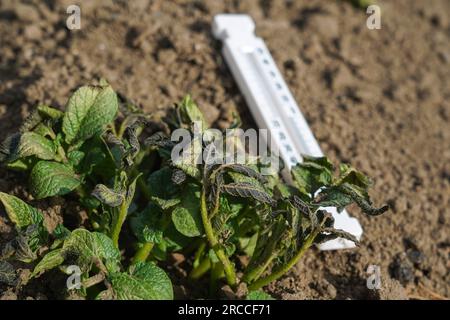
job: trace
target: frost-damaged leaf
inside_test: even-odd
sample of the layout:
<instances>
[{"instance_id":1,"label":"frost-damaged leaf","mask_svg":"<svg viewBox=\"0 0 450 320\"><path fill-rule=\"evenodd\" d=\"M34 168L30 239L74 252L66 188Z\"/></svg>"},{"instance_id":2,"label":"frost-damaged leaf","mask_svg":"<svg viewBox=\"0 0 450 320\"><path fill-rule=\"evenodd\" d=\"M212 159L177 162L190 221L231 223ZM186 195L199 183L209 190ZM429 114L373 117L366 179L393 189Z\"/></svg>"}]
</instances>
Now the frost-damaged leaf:
<instances>
[{"instance_id":1,"label":"frost-damaged leaf","mask_svg":"<svg viewBox=\"0 0 450 320\"><path fill-rule=\"evenodd\" d=\"M257 180L261 183L266 183L267 181L266 177L265 177L258 172L248 166L240 164L231 164L224 166L225 170L230 170L235 172Z\"/></svg>"},{"instance_id":2,"label":"frost-damaged leaf","mask_svg":"<svg viewBox=\"0 0 450 320\"><path fill-rule=\"evenodd\" d=\"M252 198L257 200L261 202L273 205L275 201L264 189L256 185L249 182L237 182L226 184L221 186L222 191L233 196L241 197L246 198Z\"/></svg>"},{"instance_id":3,"label":"frost-damaged leaf","mask_svg":"<svg viewBox=\"0 0 450 320\"><path fill-rule=\"evenodd\" d=\"M172 174L171 181L177 185L183 184L182 183L186 180L186 176L187 177L185 172L179 169L175 169Z\"/></svg>"},{"instance_id":4,"label":"frost-damaged leaf","mask_svg":"<svg viewBox=\"0 0 450 320\"><path fill-rule=\"evenodd\" d=\"M51 160L55 158L56 154L54 143L46 138L34 132L27 132L23 133L17 133L12 135L5 139L0 150L0 153L3 155L4 161L13 162L18 159L33 156L45 160Z\"/></svg>"},{"instance_id":5,"label":"frost-damaged leaf","mask_svg":"<svg viewBox=\"0 0 450 320\"><path fill-rule=\"evenodd\" d=\"M247 294L246 299L247 300L275 300L272 296L265 292L261 290L256 290L258 291L251 291Z\"/></svg>"},{"instance_id":6,"label":"frost-damaged leaf","mask_svg":"<svg viewBox=\"0 0 450 320\"><path fill-rule=\"evenodd\" d=\"M120 273L112 274L110 278L115 295L120 300L173 300L173 291L171 281L164 271L152 263L139 262L131 266L128 273Z\"/></svg>"},{"instance_id":7,"label":"frost-damaged leaf","mask_svg":"<svg viewBox=\"0 0 450 320\"><path fill-rule=\"evenodd\" d=\"M63 249L56 249L52 251L51 251L45 255L42 259L35 267L31 275L31 277L35 277L39 276L43 273L56 267L60 265L64 262L64 253Z\"/></svg>"},{"instance_id":8,"label":"frost-damaged leaf","mask_svg":"<svg viewBox=\"0 0 450 320\"><path fill-rule=\"evenodd\" d=\"M76 256L78 266L84 271L88 271L95 259L98 259L104 263L109 272L115 272L119 270L119 265L121 256L119 250L114 245L112 240L107 236L101 233L95 232L90 232L84 229L76 229L71 234L69 238L64 242L63 247L64 252Z\"/></svg>"},{"instance_id":9,"label":"frost-damaged leaf","mask_svg":"<svg viewBox=\"0 0 450 320\"><path fill-rule=\"evenodd\" d=\"M78 89L69 99L63 119L62 129L65 135L65 139L67 143L71 144L75 142L85 140L104 130L104 127L114 119L118 110L118 104L117 95L109 85L105 86L84 86Z\"/></svg>"},{"instance_id":10,"label":"frost-damaged leaf","mask_svg":"<svg viewBox=\"0 0 450 320\"><path fill-rule=\"evenodd\" d=\"M291 197L291 203L295 208L299 210L299 212L303 214L304 216L309 217L311 214L311 210L308 204L297 196L295 195Z\"/></svg>"},{"instance_id":11,"label":"frost-damaged leaf","mask_svg":"<svg viewBox=\"0 0 450 320\"><path fill-rule=\"evenodd\" d=\"M315 237L314 243L319 244L338 238L342 238L353 242L358 246L359 242L357 238L351 234L345 231L340 229L328 228L324 228L319 235Z\"/></svg>"},{"instance_id":12,"label":"frost-damaged leaf","mask_svg":"<svg viewBox=\"0 0 450 320\"><path fill-rule=\"evenodd\" d=\"M303 162L298 164L292 168L291 172L295 182L300 191L305 194L309 195L313 195L319 188L330 185L332 182L333 174L332 176L333 168L333 164L325 157L317 157L303 156Z\"/></svg>"},{"instance_id":13,"label":"frost-damaged leaf","mask_svg":"<svg viewBox=\"0 0 450 320\"><path fill-rule=\"evenodd\" d=\"M40 161L33 168L30 176L31 182L30 181L31 192L36 199L40 199L52 196L66 194L78 187L81 182L76 176L72 168L66 165L60 163L47 161Z\"/></svg>"},{"instance_id":14,"label":"frost-damaged leaf","mask_svg":"<svg viewBox=\"0 0 450 320\"><path fill-rule=\"evenodd\" d=\"M17 276L14 267L9 263L5 261L0 261L0 283L3 283L7 285L15 285L17 281Z\"/></svg>"},{"instance_id":15,"label":"frost-damaged leaf","mask_svg":"<svg viewBox=\"0 0 450 320\"><path fill-rule=\"evenodd\" d=\"M177 158L173 159L172 164L175 168L181 169L183 171L188 175L196 179L201 179L201 173L197 166L197 165L202 154L202 148L201 141L195 137L184 149L183 147L182 153L177 155Z\"/></svg>"},{"instance_id":16,"label":"frost-damaged leaf","mask_svg":"<svg viewBox=\"0 0 450 320\"><path fill-rule=\"evenodd\" d=\"M42 224L43 220L42 214L35 208L29 205L20 199L14 196L1 192L0 193L0 200L3 204L5 208L7 214L9 218L16 226L20 228L24 228L30 225L35 224Z\"/></svg>"},{"instance_id":17,"label":"frost-damaged leaf","mask_svg":"<svg viewBox=\"0 0 450 320\"><path fill-rule=\"evenodd\" d=\"M124 195L121 193L115 191L102 184L97 184L92 193L93 196L103 203L111 207L116 207L120 205L124 200Z\"/></svg>"},{"instance_id":18,"label":"frost-damaged leaf","mask_svg":"<svg viewBox=\"0 0 450 320\"><path fill-rule=\"evenodd\" d=\"M190 184L183 190L181 203L172 212L172 220L174 224L176 229L182 234L188 237L193 237L201 235L203 232L203 226L200 211L200 191L198 186Z\"/></svg>"}]
</instances>

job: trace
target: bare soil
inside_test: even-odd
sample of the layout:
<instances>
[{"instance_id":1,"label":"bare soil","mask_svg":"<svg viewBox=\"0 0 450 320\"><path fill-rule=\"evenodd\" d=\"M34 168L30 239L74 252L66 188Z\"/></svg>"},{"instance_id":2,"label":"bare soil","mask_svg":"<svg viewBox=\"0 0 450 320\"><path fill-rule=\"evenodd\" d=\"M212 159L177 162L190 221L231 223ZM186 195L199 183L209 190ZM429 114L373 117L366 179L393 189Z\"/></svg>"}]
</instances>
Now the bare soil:
<instances>
[{"instance_id":1,"label":"bare soil","mask_svg":"<svg viewBox=\"0 0 450 320\"><path fill-rule=\"evenodd\" d=\"M267 288L279 299L379 299L436 298L450 295L450 37L450 2L446 0L414 1L378 1L382 11L382 30L366 29L367 14L346 2L317 0L193 1L138 0L132 1L74 1L82 6L81 30L69 31L65 26L67 6L74 4L72 0L21 1L1 0L0 5L0 131L2 138L14 131L39 101L63 108L70 93L77 87L103 77L117 90L149 112L163 113L167 106L177 101L187 93L191 93L212 126L224 127L230 122L232 111L238 111L248 128L255 125L242 97L221 57L220 43L214 40L210 31L211 18L217 13L230 12L248 13L255 19L258 35L263 37L326 154L336 162L349 162L375 179L372 195L377 204L387 200L393 209L382 217L368 218L355 209L350 211L363 225L364 237L360 248L345 251L321 252L314 249L285 277ZM51 274L18 288L0 286L0 299L52 299L61 294L47 280L61 281ZM0 191L15 193L28 200L23 176L0 170ZM366 285L368 265L381 267L381 290L369 290ZM61 218L74 219L68 213L70 206L54 200L48 223L53 224ZM0 209L0 246L13 235L13 229ZM177 297L184 297L187 289L181 285L176 287ZM22 273L27 274L29 267L21 264Z\"/></svg>"}]
</instances>

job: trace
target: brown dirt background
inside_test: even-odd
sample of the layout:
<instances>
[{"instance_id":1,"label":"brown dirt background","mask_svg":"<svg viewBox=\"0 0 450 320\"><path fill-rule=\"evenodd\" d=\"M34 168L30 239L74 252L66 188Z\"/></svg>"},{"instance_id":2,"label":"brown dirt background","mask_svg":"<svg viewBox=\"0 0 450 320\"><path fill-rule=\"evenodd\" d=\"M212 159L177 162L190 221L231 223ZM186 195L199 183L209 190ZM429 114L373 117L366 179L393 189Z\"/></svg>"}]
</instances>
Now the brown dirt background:
<instances>
[{"instance_id":1,"label":"brown dirt background","mask_svg":"<svg viewBox=\"0 0 450 320\"><path fill-rule=\"evenodd\" d=\"M3 137L16 130L23 119L39 101L63 108L69 95L76 87L104 76L119 91L150 112L160 112L187 93L191 93L212 125L224 127L230 120L232 111L238 110L246 126L254 126L251 116L220 54L220 44L211 37L210 24L215 14L226 12L248 13L255 19L258 35L263 37L326 154L336 161L348 161L375 179L372 195L377 204L387 200L393 210L381 217L369 218L350 207L351 214L359 218L364 228L364 237L360 249L335 252L321 252L314 249L285 277L268 288L279 299L383 299L413 297L433 298L433 294L450 296L450 58L450 2L446 0L415 1L401 0L378 2L382 11L382 30L368 30L365 25L367 16L364 11L353 7L348 2L319 0L197 1L136 0L132 1L30 1L0 0L0 132ZM0 296L4 299L29 298L42 299L54 297L46 285L41 283L33 288L20 289L0 287ZM81 4L81 30L70 31L65 27L66 9L69 4ZM381 266L382 289L373 291L366 288L367 265ZM0 170L0 191L16 192L21 182L20 176ZM0 243L11 236L12 228L0 210ZM57 203L51 203L58 212L66 210Z\"/></svg>"}]
</instances>

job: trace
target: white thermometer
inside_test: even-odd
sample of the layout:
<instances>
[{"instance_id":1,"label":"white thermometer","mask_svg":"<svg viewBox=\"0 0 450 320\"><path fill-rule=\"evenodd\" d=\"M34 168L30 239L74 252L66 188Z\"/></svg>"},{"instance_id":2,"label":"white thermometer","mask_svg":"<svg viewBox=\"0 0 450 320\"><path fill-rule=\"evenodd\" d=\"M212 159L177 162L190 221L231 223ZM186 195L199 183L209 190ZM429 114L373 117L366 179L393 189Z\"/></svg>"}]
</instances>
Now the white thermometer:
<instances>
[{"instance_id":1,"label":"white thermometer","mask_svg":"<svg viewBox=\"0 0 450 320\"><path fill-rule=\"evenodd\" d=\"M250 16L242 14L219 14L214 17L212 31L215 37L223 42L223 55L245 99L258 126L269 131L272 143L289 169L301 160L301 154L316 156L323 156L321 149L284 80L263 40L255 36L255 24ZM335 228L345 230L360 239L363 231L357 219L350 217L346 211L339 213L333 208L326 207L327 211L331 212L335 220ZM327 242L319 246L321 250L333 250L355 247L354 242L339 238Z\"/></svg>"}]
</instances>

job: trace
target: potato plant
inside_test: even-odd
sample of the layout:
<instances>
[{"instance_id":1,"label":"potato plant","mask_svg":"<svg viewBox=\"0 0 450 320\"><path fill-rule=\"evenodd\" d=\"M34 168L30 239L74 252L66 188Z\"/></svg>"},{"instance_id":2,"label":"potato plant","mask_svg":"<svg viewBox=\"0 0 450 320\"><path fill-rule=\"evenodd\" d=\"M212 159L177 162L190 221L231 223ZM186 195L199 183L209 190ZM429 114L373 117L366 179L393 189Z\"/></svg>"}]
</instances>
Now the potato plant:
<instances>
[{"instance_id":1,"label":"potato plant","mask_svg":"<svg viewBox=\"0 0 450 320\"><path fill-rule=\"evenodd\" d=\"M339 211L354 203L369 215L378 215L386 211L388 207L374 208L368 194L370 179L350 166L343 163L336 174L332 163L326 158L303 157L304 161L291 170L292 182L287 184L281 180L280 172L262 176L262 164L256 159L243 163L229 163L225 161L193 161L174 160L171 156L178 143L170 138L175 129L186 128L193 138L186 147L192 156L213 155L213 139L197 139L193 124L200 123L203 136L209 136L202 114L189 96L170 110L160 127L164 130L154 132L148 124L155 120L124 99L119 97L104 80L97 86L85 86L78 89L69 99L64 112L41 104L17 132L4 141L0 150L0 159L6 168L25 172L29 177L28 190L35 200L53 197L75 197L88 214L88 221L82 226L70 229L62 224L50 231L45 226L43 213L15 196L0 192L0 199L9 218L16 226L17 236L2 249L0 264L0 281L12 285L17 273L9 262L17 260L34 265L31 279L55 268L67 273L70 265L77 265L82 273L80 286L68 290L80 297L91 299L173 299L171 279L159 265L171 254L177 252L184 254L190 266L189 281L195 281L209 275L211 295L224 283L234 289L241 283L247 284L250 299L269 298L260 289L284 275L312 245L339 237L358 242L352 235L333 227L333 217L322 207L336 207ZM226 135L221 138L224 144L240 144ZM123 234L130 230L133 234L123 241Z\"/></svg>"}]
</instances>

